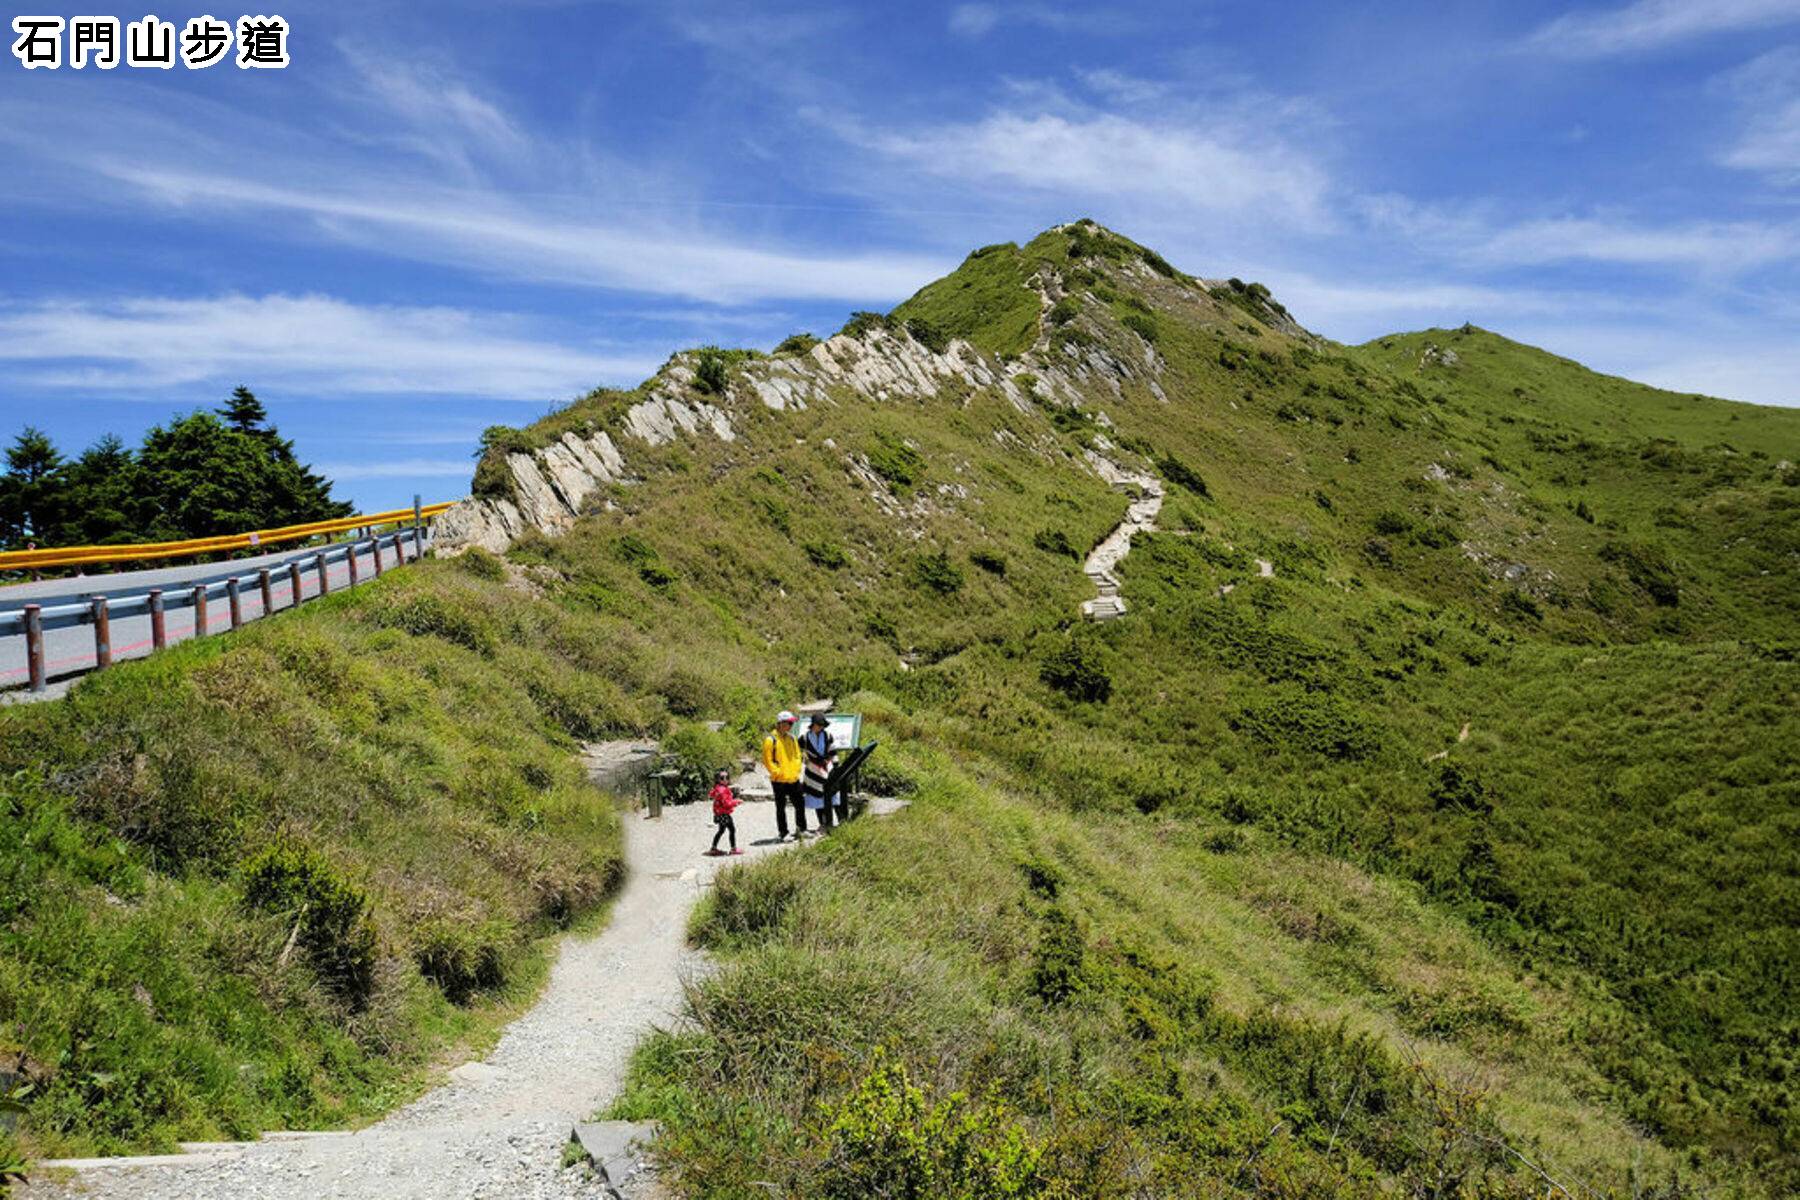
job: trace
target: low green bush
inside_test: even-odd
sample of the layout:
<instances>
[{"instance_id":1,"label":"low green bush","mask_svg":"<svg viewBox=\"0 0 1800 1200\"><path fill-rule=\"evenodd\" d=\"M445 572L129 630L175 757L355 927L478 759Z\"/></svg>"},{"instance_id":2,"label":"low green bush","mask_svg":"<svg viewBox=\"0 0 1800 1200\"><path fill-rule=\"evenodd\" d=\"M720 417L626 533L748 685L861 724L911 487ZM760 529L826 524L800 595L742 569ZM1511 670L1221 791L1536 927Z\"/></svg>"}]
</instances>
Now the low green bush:
<instances>
[{"instance_id":1,"label":"low green bush","mask_svg":"<svg viewBox=\"0 0 1800 1200\"><path fill-rule=\"evenodd\" d=\"M280 838L246 862L240 874L245 903L294 924L290 940L304 950L326 987L353 1008L363 1007L373 990L376 958L376 933L369 916L370 903L365 891L341 877L323 858L304 844Z\"/></svg>"}]
</instances>

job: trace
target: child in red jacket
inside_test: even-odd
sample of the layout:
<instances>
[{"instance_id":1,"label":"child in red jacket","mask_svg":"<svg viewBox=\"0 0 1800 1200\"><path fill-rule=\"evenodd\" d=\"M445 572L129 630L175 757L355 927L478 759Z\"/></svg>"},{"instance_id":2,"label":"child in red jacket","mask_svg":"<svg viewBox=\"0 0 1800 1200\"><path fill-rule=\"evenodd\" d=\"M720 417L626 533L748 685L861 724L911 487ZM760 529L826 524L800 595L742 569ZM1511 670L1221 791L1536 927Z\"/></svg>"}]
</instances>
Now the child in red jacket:
<instances>
[{"instance_id":1,"label":"child in red jacket","mask_svg":"<svg viewBox=\"0 0 1800 1200\"><path fill-rule=\"evenodd\" d=\"M710 793L716 830L711 847L706 853L710 856L718 856L722 854L719 848L720 838L729 832L732 855L741 855L742 851L738 846L735 824L732 814L741 801L729 785L728 774L724 769L716 772L714 785Z\"/></svg>"}]
</instances>

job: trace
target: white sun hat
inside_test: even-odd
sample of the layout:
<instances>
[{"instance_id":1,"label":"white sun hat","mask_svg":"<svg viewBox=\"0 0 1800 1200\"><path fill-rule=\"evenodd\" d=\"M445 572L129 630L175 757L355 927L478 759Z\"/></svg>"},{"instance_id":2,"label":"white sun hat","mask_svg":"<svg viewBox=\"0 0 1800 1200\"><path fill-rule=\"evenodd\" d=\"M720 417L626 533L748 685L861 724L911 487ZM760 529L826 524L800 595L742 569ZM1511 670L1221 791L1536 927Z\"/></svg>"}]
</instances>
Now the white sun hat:
<instances>
[{"instance_id":1,"label":"white sun hat","mask_svg":"<svg viewBox=\"0 0 1800 1200\"><path fill-rule=\"evenodd\" d=\"M787 710L782 710L777 717L777 723L788 722L792 722L796 720L795 714Z\"/></svg>"}]
</instances>

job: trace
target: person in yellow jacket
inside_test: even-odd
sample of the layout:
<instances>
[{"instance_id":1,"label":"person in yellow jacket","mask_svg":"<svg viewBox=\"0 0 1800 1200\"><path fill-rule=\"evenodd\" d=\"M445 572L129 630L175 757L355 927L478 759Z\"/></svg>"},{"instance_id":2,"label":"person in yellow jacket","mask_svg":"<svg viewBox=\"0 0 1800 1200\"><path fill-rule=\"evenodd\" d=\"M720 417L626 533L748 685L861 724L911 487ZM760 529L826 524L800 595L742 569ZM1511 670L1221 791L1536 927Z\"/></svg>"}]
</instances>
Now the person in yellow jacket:
<instances>
[{"instance_id":1,"label":"person in yellow jacket","mask_svg":"<svg viewBox=\"0 0 1800 1200\"><path fill-rule=\"evenodd\" d=\"M785 841L788 837L787 805L792 804L796 822L795 841L808 833L802 778L803 767L800 746L793 732L795 717L793 713L785 710L778 714L774 730L764 738L762 745L762 762L769 775L773 788L777 826L777 841Z\"/></svg>"}]
</instances>

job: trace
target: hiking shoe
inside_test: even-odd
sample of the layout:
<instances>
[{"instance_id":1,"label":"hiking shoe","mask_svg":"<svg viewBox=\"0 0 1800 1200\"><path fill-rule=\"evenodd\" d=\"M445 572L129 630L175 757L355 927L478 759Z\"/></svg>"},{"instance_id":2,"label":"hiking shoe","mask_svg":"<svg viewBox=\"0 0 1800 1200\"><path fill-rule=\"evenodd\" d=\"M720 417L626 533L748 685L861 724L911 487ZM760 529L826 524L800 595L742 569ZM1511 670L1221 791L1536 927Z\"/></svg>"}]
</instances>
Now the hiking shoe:
<instances>
[{"instance_id":1,"label":"hiking shoe","mask_svg":"<svg viewBox=\"0 0 1800 1200\"><path fill-rule=\"evenodd\" d=\"M744 852L742 848L735 848L730 851L731 855L741 856Z\"/></svg>"},{"instance_id":2,"label":"hiking shoe","mask_svg":"<svg viewBox=\"0 0 1800 1200\"><path fill-rule=\"evenodd\" d=\"M723 856L725 852L715 848L710 848L704 852L704 856L712 857Z\"/></svg>"}]
</instances>

